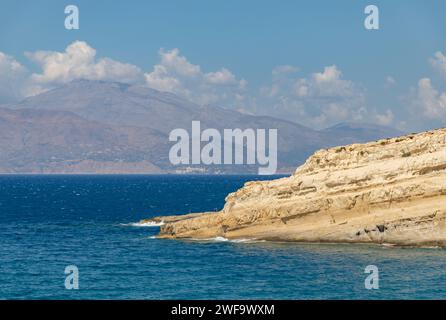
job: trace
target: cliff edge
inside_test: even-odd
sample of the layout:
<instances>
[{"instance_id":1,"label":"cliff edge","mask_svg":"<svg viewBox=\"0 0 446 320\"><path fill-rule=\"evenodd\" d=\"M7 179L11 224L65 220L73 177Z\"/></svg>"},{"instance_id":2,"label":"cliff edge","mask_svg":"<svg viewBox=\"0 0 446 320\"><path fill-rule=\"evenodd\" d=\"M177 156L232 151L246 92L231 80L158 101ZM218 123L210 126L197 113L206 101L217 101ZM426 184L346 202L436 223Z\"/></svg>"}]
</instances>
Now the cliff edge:
<instances>
[{"instance_id":1,"label":"cliff edge","mask_svg":"<svg viewBox=\"0 0 446 320\"><path fill-rule=\"evenodd\" d=\"M432 131L372 142L320 150L313 155L289 177L270 181L247 182L241 189L227 196L224 208L219 212L149 219L155 221L165 221L159 236L165 238L195 238L202 239L220 236L230 239L248 239L309 242L384 243L400 245L425 245L446 247L446 128Z\"/></svg>"}]
</instances>

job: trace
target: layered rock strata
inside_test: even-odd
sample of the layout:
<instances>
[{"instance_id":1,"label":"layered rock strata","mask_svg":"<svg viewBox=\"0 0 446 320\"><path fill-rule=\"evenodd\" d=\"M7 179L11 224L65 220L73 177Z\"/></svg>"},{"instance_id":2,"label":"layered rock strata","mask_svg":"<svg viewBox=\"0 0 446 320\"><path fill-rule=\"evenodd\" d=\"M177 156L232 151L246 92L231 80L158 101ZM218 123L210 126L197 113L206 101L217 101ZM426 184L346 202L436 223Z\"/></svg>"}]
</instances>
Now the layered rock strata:
<instances>
[{"instance_id":1,"label":"layered rock strata","mask_svg":"<svg viewBox=\"0 0 446 320\"><path fill-rule=\"evenodd\" d=\"M446 128L427 132L362 144L357 144L321 150L313 155L289 177L276 180L248 182L239 190L228 195L222 211L171 217L160 217L147 220L164 221L159 236L165 238L192 238L205 239L219 236L231 239L259 239L281 241L314 242L377 243L403 245L425 245L446 247Z\"/></svg>"}]
</instances>

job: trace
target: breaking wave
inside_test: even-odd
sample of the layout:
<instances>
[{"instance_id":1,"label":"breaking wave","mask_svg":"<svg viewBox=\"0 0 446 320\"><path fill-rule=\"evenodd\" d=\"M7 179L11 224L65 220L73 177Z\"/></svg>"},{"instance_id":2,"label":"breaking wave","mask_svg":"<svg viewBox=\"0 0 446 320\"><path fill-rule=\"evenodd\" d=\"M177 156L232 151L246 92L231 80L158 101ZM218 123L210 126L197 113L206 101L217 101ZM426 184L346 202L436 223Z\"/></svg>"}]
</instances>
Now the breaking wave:
<instances>
[{"instance_id":1,"label":"breaking wave","mask_svg":"<svg viewBox=\"0 0 446 320\"><path fill-rule=\"evenodd\" d=\"M149 221L145 222L137 222L124 224L120 224L123 226L140 227L157 227L161 226L165 224L164 221L158 222L152 221Z\"/></svg>"}]
</instances>

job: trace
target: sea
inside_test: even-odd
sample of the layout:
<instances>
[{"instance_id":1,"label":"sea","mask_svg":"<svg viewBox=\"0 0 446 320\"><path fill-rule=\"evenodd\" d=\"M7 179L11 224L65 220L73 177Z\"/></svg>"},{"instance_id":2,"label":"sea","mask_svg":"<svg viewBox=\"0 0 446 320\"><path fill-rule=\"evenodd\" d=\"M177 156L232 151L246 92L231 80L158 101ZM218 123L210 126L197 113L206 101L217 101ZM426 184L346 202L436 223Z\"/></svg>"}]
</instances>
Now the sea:
<instances>
[{"instance_id":1,"label":"sea","mask_svg":"<svg viewBox=\"0 0 446 320\"><path fill-rule=\"evenodd\" d=\"M0 183L0 299L424 299L446 299L446 250L437 248L404 248L375 245L329 244L308 244L252 241L229 241L223 238L204 240L165 240L156 238L159 227L138 224L141 219L162 215L173 215L205 211L216 211L222 208L227 194L240 188L246 181L278 178L253 176L155 175L1 175ZM66 285L68 277L73 276L73 265L76 269L78 289Z\"/></svg>"}]
</instances>

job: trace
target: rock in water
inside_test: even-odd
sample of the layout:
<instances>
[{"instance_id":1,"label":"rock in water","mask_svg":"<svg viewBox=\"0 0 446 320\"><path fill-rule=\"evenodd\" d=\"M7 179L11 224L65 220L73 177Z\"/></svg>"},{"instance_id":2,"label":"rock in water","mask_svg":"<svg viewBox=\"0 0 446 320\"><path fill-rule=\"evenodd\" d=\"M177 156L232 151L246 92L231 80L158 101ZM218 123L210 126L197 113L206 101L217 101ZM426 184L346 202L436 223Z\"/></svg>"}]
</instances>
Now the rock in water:
<instances>
[{"instance_id":1,"label":"rock in water","mask_svg":"<svg viewBox=\"0 0 446 320\"><path fill-rule=\"evenodd\" d=\"M220 212L170 217L160 231L160 237L171 238L203 238L224 237L230 239L244 238L285 241L314 242L379 243L415 246L422 245L446 247L446 128L432 131L374 142L320 150L313 155L289 177L270 181L247 182L241 189L227 196L225 206Z\"/></svg>"}]
</instances>

